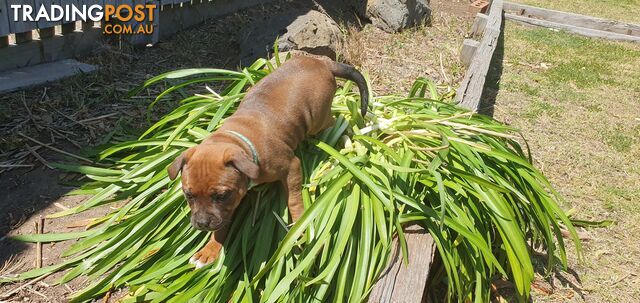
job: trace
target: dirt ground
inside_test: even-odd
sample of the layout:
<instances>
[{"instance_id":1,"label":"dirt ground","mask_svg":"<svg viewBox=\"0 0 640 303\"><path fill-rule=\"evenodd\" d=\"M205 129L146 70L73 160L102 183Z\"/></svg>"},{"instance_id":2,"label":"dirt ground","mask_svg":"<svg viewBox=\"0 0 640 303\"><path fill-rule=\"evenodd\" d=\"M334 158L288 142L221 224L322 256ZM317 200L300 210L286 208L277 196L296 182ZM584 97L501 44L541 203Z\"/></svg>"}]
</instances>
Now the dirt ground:
<instances>
[{"instance_id":1,"label":"dirt ground","mask_svg":"<svg viewBox=\"0 0 640 303\"><path fill-rule=\"evenodd\" d=\"M81 157L90 157L99 146L111 140L132 138L147 126L146 113L148 98L141 97L125 98L127 92L152 76L175 69L195 67L219 67L233 69L242 64L238 56L239 36L243 28L255 20L286 9L287 1L255 8L207 23L182 33L151 48L136 50L105 45L98 53L81 61L96 65L101 69L96 73L74 77L60 82L0 96L0 188L4 189L0 195L0 275L18 273L34 268L35 246L10 240L11 235L33 233L35 223L42 217L82 203L86 196L64 196L84 180L75 175L48 168L51 163L73 161L70 157L41 146L47 144ZM374 91L378 93L406 92L414 79L420 76L434 79L443 86L456 85L464 73L458 58L459 49L473 19L467 13L467 0L432 0L431 4L434 11L432 25L393 34L386 33L368 25L343 22L342 26L347 35L346 47L338 56L345 61L355 65L370 75ZM26 286L5 299L1 296L20 287L23 283L0 285L0 302L64 302L66 297L87 283L80 278L64 285L53 286L61 274L56 274ZM109 208L100 208L79 215L52 220L46 219L45 232L61 232L81 230L83 221L107 213ZM59 263L59 254L72 243L43 244L43 266ZM150 117L151 121L176 104L169 102L161 105ZM160 88L144 92L149 96L157 94Z\"/></svg>"}]
</instances>

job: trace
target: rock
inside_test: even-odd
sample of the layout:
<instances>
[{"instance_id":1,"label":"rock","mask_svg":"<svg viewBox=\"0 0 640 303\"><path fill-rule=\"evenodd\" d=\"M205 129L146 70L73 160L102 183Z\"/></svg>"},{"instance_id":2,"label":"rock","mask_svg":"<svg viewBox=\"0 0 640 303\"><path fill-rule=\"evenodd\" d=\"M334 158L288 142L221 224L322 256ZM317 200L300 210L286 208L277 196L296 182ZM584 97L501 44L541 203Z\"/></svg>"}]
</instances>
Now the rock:
<instances>
[{"instance_id":1,"label":"rock","mask_svg":"<svg viewBox=\"0 0 640 303\"><path fill-rule=\"evenodd\" d=\"M279 51L299 50L318 55L323 55L335 59L338 50L341 46L344 36L337 23L332 19L324 14L314 10L301 11L296 9L274 16L263 22L255 23L251 28L244 32L240 42L240 57L244 63L250 63L258 57L264 57L272 51L274 41L278 39Z\"/></svg>"},{"instance_id":2,"label":"rock","mask_svg":"<svg viewBox=\"0 0 640 303\"><path fill-rule=\"evenodd\" d=\"M305 51L311 54L327 56L335 60L338 50L342 45L344 36L337 23L327 15L317 11L311 10L306 14L299 17L287 27L287 33L279 39L279 44L282 48L287 50L294 49Z\"/></svg>"},{"instance_id":3,"label":"rock","mask_svg":"<svg viewBox=\"0 0 640 303\"><path fill-rule=\"evenodd\" d=\"M366 9L366 17L370 19L373 25L387 32L396 32L406 28L422 24L431 17L431 10L429 6L428 0L369 0Z\"/></svg>"},{"instance_id":4,"label":"rock","mask_svg":"<svg viewBox=\"0 0 640 303\"><path fill-rule=\"evenodd\" d=\"M309 55L305 52L296 50L292 50L288 51L280 51L278 54L278 59L282 65L287 59L287 57L288 57L292 58L298 56L302 56ZM274 54L272 54L269 60L272 65L276 66L277 63L276 58Z\"/></svg>"},{"instance_id":5,"label":"rock","mask_svg":"<svg viewBox=\"0 0 640 303\"><path fill-rule=\"evenodd\" d=\"M288 51L282 51L278 53L278 60L279 58L281 64L283 63L288 59L290 59L294 57L298 57L302 56L307 57L312 57L321 59L327 56L322 55L317 55L309 53L304 51L298 50L292 50ZM275 66L277 63L276 58L273 54L269 60L271 64Z\"/></svg>"}]
</instances>

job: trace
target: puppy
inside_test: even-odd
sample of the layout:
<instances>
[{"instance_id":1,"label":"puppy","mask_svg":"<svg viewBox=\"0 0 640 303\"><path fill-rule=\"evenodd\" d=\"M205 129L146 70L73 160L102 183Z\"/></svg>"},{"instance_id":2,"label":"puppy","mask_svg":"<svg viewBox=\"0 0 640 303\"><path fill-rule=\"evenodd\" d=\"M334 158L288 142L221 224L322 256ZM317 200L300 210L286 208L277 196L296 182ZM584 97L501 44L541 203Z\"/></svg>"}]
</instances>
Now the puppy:
<instances>
[{"instance_id":1,"label":"puppy","mask_svg":"<svg viewBox=\"0 0 640 303\"><path fill-rule=\"evenodd\" d=\"M234 114L227 118L223 125L199 145L188 149L175 159L168 169L169 179L174 180L182 171L182 188L191 210L191 223L195 229L213 231L209 242L190 259L198 268L215 261L225 240L234 212L249 189L251 185L274 182L280 182L288 194L288 205L292 220L296 221L302 214L304 210L301 194L302 173L300 160L294 155L294 150L307 135L314 135L336 123L331 113L332 100L336 91L336 77L348 79L357 84L361 97L361 112L364 117L367 110L369 93L364 77L354 67L322 58L301 56L292 58L251 88Z\"/></svg>"}]
</instances>

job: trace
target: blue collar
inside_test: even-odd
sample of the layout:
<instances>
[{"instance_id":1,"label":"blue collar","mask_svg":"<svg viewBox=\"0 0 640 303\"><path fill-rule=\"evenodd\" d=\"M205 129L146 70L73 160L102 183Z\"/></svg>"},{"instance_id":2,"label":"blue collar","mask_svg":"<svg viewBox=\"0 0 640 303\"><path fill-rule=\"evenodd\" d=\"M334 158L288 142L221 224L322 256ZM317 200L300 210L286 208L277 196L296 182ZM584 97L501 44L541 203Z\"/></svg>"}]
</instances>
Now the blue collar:
<instances>
[{"instance_id":1,"label":"blue collar","mask_svg":"<svg viewBox=\"0 0 640 303\"><path fill-rule=\"evenodd\" d=\"M252 154L253 160L254 163L259 166L259 162L258 155L257 151L254 145L248 138L241 134L235 131L229 130L225 131L237 137L243 141L244 143L248 145ZM252 179L249 179L248 189L251 189L256 186Z\"/></svg>"},{"instance_id":2,"label":"blue collar","mask_svg":"<svg viewBox=\"0 0 640 303\"><path fill-rule=\"evenodd\" d=\"M252 153L253 161L256 165L259 165L259 161L257 152L255 147L251 141L248 138L241 134L235 131L229 130L227 130L227 132L232 134L239 138L245 143L249 146L251 153Z\"/></svg>"}]
</instances>

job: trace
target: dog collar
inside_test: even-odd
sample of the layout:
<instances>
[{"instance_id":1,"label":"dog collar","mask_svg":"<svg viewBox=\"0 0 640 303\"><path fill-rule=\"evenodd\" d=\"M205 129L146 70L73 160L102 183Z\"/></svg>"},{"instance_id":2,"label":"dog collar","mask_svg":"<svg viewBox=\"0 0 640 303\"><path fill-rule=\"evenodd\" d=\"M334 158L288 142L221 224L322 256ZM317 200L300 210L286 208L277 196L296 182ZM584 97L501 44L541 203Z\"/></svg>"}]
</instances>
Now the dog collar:
<instances>
[{"instance_id":1,"label":"dog collar","mask_svg":"<svg viewBox=\"0 0 640 303\"><path fill-rule=\"evenodd\" d=\"M259 165L259 161L257 152L254 145L253 144L248 138L241 134L235 131L229 130L227 130L227 132L232 134L239 138L245 143L249 146L251 153L252 153L253 161L256 165Z\"/></svg>"},{"instance_id":2,"label":"dog collar","mask_svg":"<svg viewBox=\"0 0 640 303\"><path fill-rule=\"evenodd\" d=\"M237 132L231 130L227 130L227 132L241 139L244 143L248 145L252 154L253 160L254 163L259 166L259 161L257 151L255 148L253 144L248 138L241 134ZM248 190L249 189L251 189L256 186L252 179L249 178Z\"/></svg>"}]
</instances>

